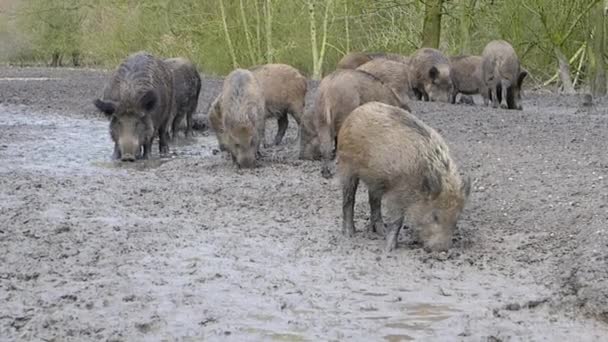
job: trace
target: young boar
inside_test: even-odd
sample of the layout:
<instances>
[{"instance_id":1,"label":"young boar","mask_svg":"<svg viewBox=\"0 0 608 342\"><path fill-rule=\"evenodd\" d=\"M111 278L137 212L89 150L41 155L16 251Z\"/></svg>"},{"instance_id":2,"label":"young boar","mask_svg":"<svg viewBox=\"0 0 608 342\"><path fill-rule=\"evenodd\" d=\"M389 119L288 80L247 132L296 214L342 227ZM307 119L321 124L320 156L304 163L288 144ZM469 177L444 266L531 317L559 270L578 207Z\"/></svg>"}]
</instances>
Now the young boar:
<instances>
[{"instance_id":1,"label":"young boar","mask_svg":"<svg viewBox=\"0 0 608 342\"><path fill-rule=\"evenodd\" d=\"M408 100L414 96L410 83L409 70L409 66L404 63L378 58L370 61L358 67L357 70L364 71L373 75L379 79L385 84L393 89L403 102Z\"/></svg>"},{"instance_id":2,"label":"young boar","mask_svg":"<svg viewBox=\"0 0 608 342\"><path fill-rule=\"evenodd\" d=\"M506 107L509 109L515 109L522 110L521 99L521 89L523 81L527 75L527 71L521 68L519 59L513 48L508 42L501 40L496 40L487 44L482 53L482 78L485 88L484 101L487 106L490 99L494 108L498 108L505 97L506 101Z\"/></svg>"},{"instance_id":3,"label":"young boar","mask_svg":"<svg viewBox=\"0 0 608 342\"><path fill-rule=\"evenodd\" d=\"M186 124L185 137L191 136L193 122L192 117L197 108L199 96L201 88L201 78L195 65L187 59L181 58L172 58L163 60L173 74L174 83L175 111L175 117L172 124L172 136L176 136L180 125L185 116Z\"/></svg>"},{"instance_id":4,"label":"young boar","mask_svg":"<svg viewBox=\"0 0 608 342\"><path fill-rule=\"evenodd\" d=\"M159 135L159 150L161 154L168 153L169 130L174 117L173 77L171 72L162 61L146 52L138 52L127 57L112 75L103 92L103 97L94 101L94 105L110 118L110 131L114 144L114 158L124 161L134 161L137 157L148 158L151 150L154 136Z\"/></svg>"},{"instance_id":5,"label":"young boar","mask_svg":"<svg viewBox=\"0 0 608 342\"><path fill-rule=\"evenodd\" d=\"M265 119L266 113L264 95L261 87L255 77L250 71L242 69L236 69L227 76L224 82L222 92L211 106L209 114L209 121L216 134L220 148L229 152L237 166L243 168L251 168L255 166L261 143L264 137Z\"/></svg>"},{"instance_id":6,"label":"young boar","mask_svg":"<svg viewBox=\"0 0 608 342\"><path fill-rule=\"evenodd\" d=\"M273 143L277 146L282 140L288 127L288 112L299 125L300 123L300 118L304 110L307 87L307 80L298 70L288 65L282 64L267 64L255 68L251 70L262 88L264 93L267 118L272 117L277 119L278 123L278 130Z\"/></svg>"},{"instance_id":7,"label":"young boar","mask_svg":"<svg viewBox=\"0 0 608 342\"><path fill-rule=\"evenodd\" d=\"M379 59L390 60L407 64L409 61L409 57L397 54L389 53L371 53L353 52L344 56L338 63L336 69L355 69L362 65L375 59Z\"/></svg>"},{"instance_id":8,"label":"young boar","mask_svg":"<svg viewBox=\"0 0 608 342\"><path fill-rule=\"evenodd\" d=\"M370 230L384 230L381 207L383 197L387 195L389 207L397 212L399 218L387 227L387 251L396 247L398 235L404 220L404 214L412 225L426 251L445 251L450 248L453 234L458 219L470 192L470 181L461 177L446 144L440 135L413 115L402 109L377 102L371 102L357 108L346 119L339 134L337 154L338 162L338 171L341 177L343 197L343 233L351 236L355 233L354 216L355 195L360 179L367 185L371 211L370 222Z\"/></svg>"},{"instance_id":9,"label":"young boar","mask_svg":"<svg viewBox=\"0 0 608 342\"><path fill-rule=\"evenodd\" d=\"M410 58L410 77L413 91L418 99L423 99L426 101L434 101L438 100L448 102L453 87L451 75L451 66L448 58L443 55L439 50L428 48L423 48L416 51Z\"/></svg>"},{"instance_id":10,"label":"young boar","mask_svg":"<svg viewBox=\"0 0 608 342\"><path fill-rule=\"evenodd\" d=\"M482 79L482 60L481 56L476 56L465 55L461 56L455 56L449 58L451 66L451 74L453 85L453 90L450 96L450 103L455 104L457 95L459 94L470 95L481 94L484 86L484 83Z\"/></svg>"},{"instance_id":11,"label":"young boar","mask_svg":"<svg viewBox=\"0 0 608 342\"><path fill-rule=\"evenodd\" d=\"M394 92L377 78L370 74L359 70L344 69L338 70L327 76L320 83L315 101L311 109L303 116L300 128L300 159L316 159L320 157L324 160L323 177L330 177L329 166L335 141L342 124L348 115L357 107L368 102L377 101L409 109L406 103L402 102Z\"/></svg>"}]
</instances>

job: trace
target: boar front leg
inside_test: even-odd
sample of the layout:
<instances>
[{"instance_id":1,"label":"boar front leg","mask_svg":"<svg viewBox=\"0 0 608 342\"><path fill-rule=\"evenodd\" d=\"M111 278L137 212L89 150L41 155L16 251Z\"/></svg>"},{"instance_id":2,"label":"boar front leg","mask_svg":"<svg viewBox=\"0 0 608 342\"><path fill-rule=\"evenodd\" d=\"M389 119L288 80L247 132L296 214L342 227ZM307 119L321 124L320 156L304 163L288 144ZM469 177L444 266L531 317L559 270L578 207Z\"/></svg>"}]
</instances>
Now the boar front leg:
<instances>
[{"instance_id":1,"label":"boar front leg","mask_svg":"<svg viewBox=\"0 0 608 342\"><path fill-rule=\"evenodd\" d=\"M168 131L164 127L160 129L158 133L159 137L159 151L161 155L165 155L169 153L169 149L168 142L170 139Z\"/></svg>"},{"instance_id":2,"label":"boar front leg","mask_svg":"<svg viewBox=\"0 0 608 342\"><path fill-rule=\"evenodd\" d=\"M395 221L387 225L386 230L387 231L386 238L387 243L386 246L385 251L390 252L394 250L397 246L399 233L403 224L404 220L404 216L400 214L400 217Z\"/></svg>"},{"instance_id":3,"label":"boar front leg","mask_svg":"<svg viewBox=\"0 0 608 342\"><path fill-rule=\"evenodd\" d=\"M287 112L282 112L279 116L277 120L278 126L278 130L274 140L274 145L279 145L281 142L287 130L289 121Z\"/></svg>"},{"instance_id":4,"label":"boar front leg","mask_svg":"<svg viewBox=\"0 0 608 342\"><path fill-rule=\"evenodd\" d=\"M114 149L112 158L116 160L120 160L121 158L121 154L120 149L117 142L114 145Z\"/></svg>"}]
</instances>

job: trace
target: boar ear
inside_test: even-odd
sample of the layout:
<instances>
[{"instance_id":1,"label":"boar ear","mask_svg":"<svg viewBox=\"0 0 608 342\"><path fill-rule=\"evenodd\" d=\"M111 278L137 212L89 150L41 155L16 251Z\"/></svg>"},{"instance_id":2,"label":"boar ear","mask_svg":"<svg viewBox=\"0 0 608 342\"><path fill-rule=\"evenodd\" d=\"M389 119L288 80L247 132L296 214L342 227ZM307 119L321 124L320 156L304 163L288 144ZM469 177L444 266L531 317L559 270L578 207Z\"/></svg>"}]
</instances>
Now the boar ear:
<instances>
[{"instance_id":1,"label":"boar ear","mask_svg":"<svg viewBox=\"0 0 608 342\"><path fill-rule=\"evenodd\" d=\"M468 198L470 194L471 188L471 180L470 176L466 176L463 181L462 185L461 186L461 190L466 199L467 198Z\"/></svg>"},{"instance_id":2,"label":"boar ear","mask_svg":"<svg viewBox=\"0 0 608 342\"><path fill-rule=\"evenodd\" d=\"M433 199L437 197L442 191L443 184L442 183L441 177L439 173L435 171L432 171L425 175L422 183L422 187L423 191L429 195Z\"/></svg>"},{"instance_id":3,"label":"boar ear","mask_svg":"<svg viewBox=\"0 0 608 342\"><path fill-rule=\"evenodd\" d=\"M523 81L526 77L528 75L528 71L525 69L521 69L517 82L518 88L521 88Z\"/></svg>"},{"instance_id":4,"label":"boar ear","mask_svg":"<svg viewBox=\"0 0 608 342\"><path fill-rule=\"evenodd\" d=\"M103 101L100 99L96 99L93 103L95 106L97 108L102 112L108 116L109 116L113 115L116 111L116 106L113 102L107 101Z\"/></svg>"},{"instance_id":5,"label":"boar ear","mask_svg":"<svg viewBox=\"0 0 608 342\"><path fill-rule=\"evenodd\" d=\"M429 71L429 77L432 79L430 80L435 80L439 75L439 71L434 65Z\"/></svg>"},{"instance_id":6,"label":"boar ear","mask_svg":"<svg viewBox=\"0 0 608 342\"><path fill-rule=\"evenodd\" d=\"M140 100L140 104L142 108L146 111L150 111L154 109L156 105L157 101L157 97L155 93L153 93L155 92L150 90L144 94Z\"/></svg>"}]
</instances>

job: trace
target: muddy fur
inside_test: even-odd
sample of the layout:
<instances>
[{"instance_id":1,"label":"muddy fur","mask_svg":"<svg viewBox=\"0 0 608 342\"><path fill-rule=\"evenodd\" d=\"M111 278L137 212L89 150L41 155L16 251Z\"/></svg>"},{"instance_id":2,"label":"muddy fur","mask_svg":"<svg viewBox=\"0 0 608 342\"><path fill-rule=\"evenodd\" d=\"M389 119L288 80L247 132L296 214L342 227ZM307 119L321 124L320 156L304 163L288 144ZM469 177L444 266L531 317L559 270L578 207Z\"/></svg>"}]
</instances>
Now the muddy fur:
<instances>
[{"instance_id":1,"label":"muddy fur","mask_svg":"<svg viewBox=\"0 0 608 342\"><path fill-rule=\"evenodd\" d=\"M498 108L501 104L504 98L506 102L506 108L519 110L523 109L521 102L521 89L523 81L527 75L527 71L521 68L519 59L514 49L508 42L501 40L496 40L487 44L482 53L482 78L485 86L484 97L484 101L486 106L490 100L494 108Z\"/></svg>"},{"instance_id":2,"label":"muddy fur","mask_svg":"<svg viewBox=\"0 0 608 342\"><path fill-rule=\"evenodd\" d=\"M453 86L451 78L451 72L450 61L443 53L438 50L429 48L423 48L418 50L411 56L410 63L410 78L413 90L418 100L422 99L426 101L434 101L439 100L447 102L452 91Z\"/></svg>"},{"instance_id":3,"label":"muddy fur","mask_svg":"<svg viewBox=\"0 0 608 342\"><path fill-rule=\"evenodd\" d=\"M458 94L473 95L483 93L484 83L482 79L482 72L481 68L482 64L482 60L481 56L465 55L460 56L454 56L449 58L451 65L451 74L453 85L453 90L450 96L450 103L456 103L456 98Z\"/></svg>"},{"instance_id":4,"label":"muddy fur","mask_svg":"<svg viewBox=\"0 0 608 342\"><path fill-rule=\"evenodd\" d=\"M370 102L356 109L347 117L339 134L337 154L339 171L343 188L343 232L351 236L355 233L353 217L355 195L359 179L368 186L371 211L370 226L373 230L383 230L384 226L381 214L381 202L384 194L390 194L392 202L390 206L397 210L397 220L391 224L390 231L387 235L387 249L391 251L396 245L404 214L412 224L425 248L431 251L445 251L450 247L457 220L464 206L470 190L469 181L462 178L442 137L433 129L405 110L378 102Z\"/></svg>"},{"instance_id":5,"label":"muddy fur","mask_svg":"<svg viewBox=\"0 0 608 342\"><path fill-rule=\"evenodd\" d=\"M409 66L404 63L386 59L378 58L370 61L358 67L357 70L365 71L379 78L385 84L393 89L399 96L403 102L405 102L414 97L410 82L409 70Z\"/></svg>"},{"instance_id":6,"label":"muddy fur","mask_svg":"<svg viewBox=\"0 0 608 342\"><path fill-rule=\"evenodd\" d=\"M246 168L255 167L256 159L264 136L265 120L266 113L265 109L264 92L252 72L242 69L236 69L226 77L221 93L211 106L209 114L209 121L217 136L220 148L229 152L237 166Z\"/></svg>"},{"instance_id":7,"label":"muddy fur","mask_svg":"<svg viewBox=\"0 0 608 342\"><path fill-rule=\"evenodd\" d=\"M103 97L94 101L95 106L110 118L110 132L115 145L113 158L132 161L139 157L148 158L151 151L154 136L159 135L159 151L164 154L168 152L169 133L175 114L175 110L172 73L162 61L147 52L138 52L127 57L112 75L103 92Z\"/></svg>"},{"instance_id":8,"label":"muddy fur","mask_svg":"<svg viewBox=\"0 0 608 342\"><path fill-rule=\"evenodd\" d=\"M344 56L337 64L336 69L356 69L360 66L375 59L380 59L391 60L396 62L407 63L409 62L409 57L398 54L390 53L375 53L357 52L353 52Z\"/></svg>"},{"instance_id":9,"label":"muddy fur","mask_svg":"<svg viewBox=\"0 0 608 342\"><path fill-rule=\"evenodd\" d=\"M322 158L326 163L323 169L324 176L328 176L328 161L332 159L332 152L338 133L345 118L357 107L368 102L377 101L409 109L406 103L402 102L392 89L385 85L376 77L368 73L358 70L345 69L338 70L324 78L319 85L317 96L310 110L303 116L300 133L300 159L315 159Z\"/></svg>"},{"instance_id":10,"label":"muddy fur","mask_svg":"<svg viewBox=\"0 0 608 342\"><path fill-rule=\"evenodd\" d=\"M184 118L186 118L186 125L185 136L191 136L193 123L192 117L197 108L199 96L201 89L201 79L198 71L195 65L190 61L184 58L172 58L163 60L173 74L174 83L175 109L175 117L172 124L172 135L176 136L180 125Z\"/></svg>"},{"instance_id":11,"label":"muddy fur","mask_svg":"<svg viewBox=\"0 0 608 342\"><path fill-rule=\"evenodd\" d=\"M307 82L305 77L296 69L288 65L282 64L267 64L251 69L251 70L262 88L264 93L267 118L276 118L278 122L278 130L273 143L277 146L282 140L288 127L288 112L296 122L300 125L300 118L304 111L305 99L307 88Z\"/></svg>"}]
</instances>

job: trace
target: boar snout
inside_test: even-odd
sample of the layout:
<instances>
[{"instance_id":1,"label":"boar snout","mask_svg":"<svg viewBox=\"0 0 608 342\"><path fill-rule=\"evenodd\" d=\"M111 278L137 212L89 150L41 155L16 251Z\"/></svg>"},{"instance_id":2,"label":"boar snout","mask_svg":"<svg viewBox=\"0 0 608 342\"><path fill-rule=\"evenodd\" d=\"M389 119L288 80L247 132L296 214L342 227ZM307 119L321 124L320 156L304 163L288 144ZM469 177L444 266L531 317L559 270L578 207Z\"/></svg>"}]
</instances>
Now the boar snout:
<instances>
[{"instance_id":1,"label":"boar snout","mask_svg":"<svg viewBox=\"0 0 608 342\"><path fill-rule=\"evenodd\" d=\"M135 161L137 157L138 157L140 153L141 147L138 140L133 138L127 138L125 139L121 139L119 142L121 161L130 162Z\"/></svg>"},{"instance_id":2,"label":"boar snout","mask_svg":"<svg viewBox=\"0 0 608 342\"><path fill-rule=\"evenodd\" d=\"M423 249L427 252L447 252L451 247L452 243L451 238L439 237L437 238L432 238L424 243L424 245Z\"/></svg>"}]
</instances>

